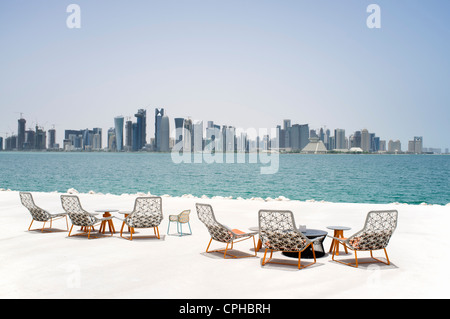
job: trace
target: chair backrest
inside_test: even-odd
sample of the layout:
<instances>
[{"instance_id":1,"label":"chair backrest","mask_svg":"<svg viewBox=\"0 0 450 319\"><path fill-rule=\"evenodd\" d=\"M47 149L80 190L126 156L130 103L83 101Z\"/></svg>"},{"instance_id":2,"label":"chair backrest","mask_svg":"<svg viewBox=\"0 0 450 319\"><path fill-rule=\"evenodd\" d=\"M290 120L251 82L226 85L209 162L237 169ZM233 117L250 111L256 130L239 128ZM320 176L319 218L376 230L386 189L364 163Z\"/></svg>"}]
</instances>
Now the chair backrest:
<instances>
[{"instance_id":1,"label":"chair backrest","mask_svg":"<svg viewBox=\"0 0 450 319\"><path fill-rule=\"evenodd\" d=\"M262 244L269 249L285 251L301 251L311 242L308 238L296 228L293 214L291 211L281 210L261 210L258 212L259 220L259 233Z\"/></svg>"},{"instance_id":2,"label":"chair backrest","mask_svg":"<svg viewBox=\"0 0 450 319\"><path fill-rule=\"evenodd\" d=\"M61 195L61 203L64 210L68 213L69 217L74 225L79 226L92 226L97 222L97 218L86 211L82 207L80 201L78 197L74 195Z\"/></svg>"},{"instance_id":3,"label":"chair backrest","mask_svg":"<svg viewBox=\"0 0 450 319\"><path fill-rule=\"evenodd\" d=\"M392 235L397 226L398 214L397 210L388 210L384 211L371 211L367 214L365 224L363 229L348 238L347 241L355 250L376 250L385 248L387 246Z\"/></svg>"},{"instance_id":4,"label":"chair backrest","mask_svg":"<svg viewBox=\"0 0 450 319\"><path fill-rule=\"evenodd\" d=\"M207 204L203 204L197 203L196 206L197 214L200 220L207 228L212 238L217 241L227 243L231 242L234 238L234 236L230 229L224 225L220 224L216 219L211 205Z\"/></svg>"},{"instance_id":5,"label":"chair backrest","mask_svg":"<svg viewBox=\"0 0 450 319\"><path fill-rule=\"evenodd\" d=\"M20 192L19 194L22 205L26 207L32 216L34 220L43 222L48 221L51 217L49 213L35 204L31 193L27 192Z\"/></svg>"},{"instance_id":6,"label":"chair backrest","mask_svg":"<svg viewBox=\"0 0 450 319\"><path fill-rule=\"evenodd\" d=\"M162 198L155 196L150 196L148 197L140 197L136 198L134 208L132 212L126 217L125 221L129 226L139 228L157 227L161 222L163 218L162 205Z\"/></svg>"},{"instance_id":7,"label":"chair backrest","mask_svg":"<svg viewBox=\"0 0 450 319\"><path fill-rule=\"evenodd\" d=\"M189 222L189 215L191 211L189 210L185 210L181 212L178 216L178 222L182 223L186 223Z\"/></svg>"}]
</instances>

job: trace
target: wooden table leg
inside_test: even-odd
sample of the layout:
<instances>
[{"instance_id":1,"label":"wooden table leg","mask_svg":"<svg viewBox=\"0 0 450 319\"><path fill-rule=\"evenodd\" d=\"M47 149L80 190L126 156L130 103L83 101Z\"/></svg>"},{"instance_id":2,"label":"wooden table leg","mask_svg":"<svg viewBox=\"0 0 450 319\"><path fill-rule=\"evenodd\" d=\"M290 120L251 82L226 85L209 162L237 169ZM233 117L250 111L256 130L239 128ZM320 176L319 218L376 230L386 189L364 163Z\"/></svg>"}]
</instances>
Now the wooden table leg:
<instances>
[{"instance_id":1,"label":"wooden table leg","mask_svg":"<svg viewBox=\"0 0 450 319\"><path fill-rule=\"evenodd\" d=\"M329 252L332 252L335 247L336 250L336 255L339 255L339 244L340 244L338 240L333 239L331 244ZM334 233L334 237L339 238L344 238L343 234L343 230L335 230ZM344 249L346 253L347 255L348 253L348 251L346 246L344 244Z\"/></svg>"},{"instance_id":2,"label":"wooden table leg","mask_svg":"<svg viewBox=\"0 0 450 319\"><path fill-rule=\"evenodd\" d=\"M329 252L330 254L333 250L334 246L336 242L335 238L334 240L333 238L330 246ZM334 230L334 232L333 237L337 237L337 230Z\"/></svg>"},{"instance_id":3,"label":"wooden table leg","mask_svg":"<svg viewBox=\"0 0 450 319\"><path fill-rule=\"evenodd\" d=\"M113 226L113 222L110 218L110 220L105 220L101 222L101 224L99 232L100 232L104 234L106 230L106 224L110 225L109 226L109 229L111 233L111 234L115 233L114 224ZM104 212L103 217L111 217L111 214L108 212Z\"/></svg>"},{"instance_id":4,"label":"wooden table leg","mask_svg":"<svg viewBox=\"0 0 450 319\"><path fill-rule=\"evenodd\" d=\"M261 239L258 239L258 243L256 248L256 252L260 252L258 251L261 249L262 245Z\"/></svg>"}]
</instances>

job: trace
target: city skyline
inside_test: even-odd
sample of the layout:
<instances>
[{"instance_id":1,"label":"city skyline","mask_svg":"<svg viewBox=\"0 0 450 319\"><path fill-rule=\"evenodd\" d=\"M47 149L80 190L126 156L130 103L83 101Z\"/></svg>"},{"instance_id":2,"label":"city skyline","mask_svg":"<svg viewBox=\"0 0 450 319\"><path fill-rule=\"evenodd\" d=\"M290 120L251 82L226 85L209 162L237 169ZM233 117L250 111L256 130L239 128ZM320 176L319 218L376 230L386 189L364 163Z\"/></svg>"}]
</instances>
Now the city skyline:
<instances>
[{"instance_id":1,"label":"city skyline","mask_svg":"<svg viewBox=\"0 0 450 319\"><path fill-rule=\"evenodd\" d=\"M118 114L133 116L138 108L152 110L158 104L171 111L170 116L189 117L239 127L275 127L284 119L291 119L297 123L309 123L310 128L341 128L350 133L366 128L379 134L385 139L401 140L403 150L414 136L424 136L424 146L445 149L450 147L447 137L450 98L446 85L450 82L449 67L450 46L448 42L449 24L446 17L450 4L419 1L375 1L381 8L382 29L369 29L366 24L368 0L350 4L337 1L324 1L319 4L305 1L256 1L196 2L118 1L113 4L101 0L94 2L74 1L81 6L81 29L68 29L66 23L68 2L48 1L43 5L37 1L0 2L0 37L4 50L0 59L0 137L17 131L17 114L22 113L31 127L42 126L47 130L55 126L60 144L62 130L101 127L105 135ZM148 124L147 136L154 136L154 127Z\"/></svg>"},{"instance_id":2,"label":"city skyline","mask_svg":"<svg viewBox=\"0 0 450 319\"><path fill-rule=\"evenodd\" d=\"M365 128L346 135L345 129L337 128L332 131L326 127L316 128L310 128L308 124L292 123L292 119L285 119L275 128L258 130L252 127L248 130L230 125L220 125L211 120L206 121L204 126L204 120L193 120L189 117L185 118L175 117L173 121L174 127L170 130L170 120L164 108L155 108L154 124L155 132L147 141L147 129L148 125L147 110L139 108L135 114L135 123L130 116L125 117L121 115L113 117L114 126L106 130L104 135L102 128L84 129L77 130L65 129L62 143L57 143L55 127L47 131L42 127L36 125L34 130L30 128L26 130L26 120L22 114L18 121L18 133L4 139L0 136L0 150L8 150L27 151L31 150L96 151L137 151L168 152L173 150L194 152L211 151L228 152L232 151L245 152L258 149L268 150L273 149L290 152L299 152L320 154L330 152L402 153L411 153L415 154L430 153L449 153L447 149L424 147L423 142L423 136L416 136L408 140L407 147L397 139L382 139L374 132L370 131Z\"/></svg>"}]
</instances>

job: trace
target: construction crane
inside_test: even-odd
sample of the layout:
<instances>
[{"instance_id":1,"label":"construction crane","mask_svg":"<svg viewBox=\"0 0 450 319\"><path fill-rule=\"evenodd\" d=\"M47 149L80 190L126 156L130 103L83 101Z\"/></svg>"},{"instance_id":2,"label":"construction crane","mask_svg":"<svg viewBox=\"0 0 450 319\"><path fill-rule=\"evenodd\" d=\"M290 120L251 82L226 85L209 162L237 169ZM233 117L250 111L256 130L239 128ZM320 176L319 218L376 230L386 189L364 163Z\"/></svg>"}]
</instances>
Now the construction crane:
<instances>
[{"instance_id":1,"label":"construction crane","mask_svg":"<svg viewBox=\"0 0 450 319\"><path fill-rule=\"evenodd\" d=\"M20 119L23 119L23 114L25 113L21 112L13 112L16 113L20 114Z\"/></svg>"}]
</instances>

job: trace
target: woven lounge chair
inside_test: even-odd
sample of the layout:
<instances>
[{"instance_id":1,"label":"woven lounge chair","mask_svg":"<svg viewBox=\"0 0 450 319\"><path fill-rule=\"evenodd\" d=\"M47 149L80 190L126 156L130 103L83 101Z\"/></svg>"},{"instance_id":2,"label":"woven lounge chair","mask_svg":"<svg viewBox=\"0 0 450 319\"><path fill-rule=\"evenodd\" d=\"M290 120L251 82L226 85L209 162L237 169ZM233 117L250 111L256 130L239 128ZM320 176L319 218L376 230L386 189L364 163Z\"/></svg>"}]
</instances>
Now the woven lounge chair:
<instances>
[{"instance_id":1,"label":"woven lounge chair","mask_svg":"<svg viewBox=\"0 0 450 319\"><path fill-rule=\"evenodd\" d=\"M181 214L175 215L169 215L169 223L167 232L168 236L173 234L169 234L170 226L172 222L176 222L177 224L177 231L176 235L181 236L188 235L192 235L192 231L190 226L189 219L190 210L185 210L180 213ZM187 224L189 227L190 232L188 233L184 233L182 232L182 228L183 224Z\"/></svg>"},{"instance_id":2,"label":"woven lounge chair","mask_svg":"<svg viewBox=\"0 0 450 319\"><path fill-rule=\"evenodd\" d=\"M207 253L219 252L223 253L223 258L233 258L256 257L256 245L254 236L258 233L256 232L245 233L237 229L231 229L224 225L219 223L216 219L211 205L207 204L200 204L196 203L196 208L199 219L204 223L208 230L211 237L211 240L210 240L206 250ZM249 255L239 256L230 254L229 249L233 249L234 243L240 242L248 239L253 239L253 243L255 251L255 255ZM226 243L226 249L209 250L209 248L213 239L217 241L222 243Z\"/></svg>"},{"instance_id":3,"label":"woven lounge chair","mask_svg":"<svg viewBox=\"0 0 450 319\"><path fill-rule=\"evenodd\" d=\"M160 239L159 229L158 227L163 219L162 206L162 197L157 197L152 196L150 197L138 197L135 201L134 210L123 219L117 218L123 221L120 236L126 239L131 240L133 239L133 233L135 233L135 228L153 228L155 235L153 236L140 236L137 238L156 238ZM130 237L125 237L123 234L123 229L126 224L130 230Z\"/></svg>"},{"instance_id":4,"label":"woven lounge chair","mask_svg":"<svg viewBox=\"0 0 450 319\"><path fill-rule=\"evenodd\" d=\"M26 207L32 216L32 220L29 226L28 230L29 232L34 221L43 222L43 227L41 228L41 232L54 232L52 229L52 224L53 220L65 218L66 220L66 225L67 231L69 230L67 218L67 213L62 213L52 214L45 210L37 206L34 201L32 194L28 192L20 192L19 194L22 205ZM50 228L45 228L46 222L50 222ZM38 230L37 228L32 230Z\"/></svg>"},{"instance_id":5,"label":"woven lounge chair","mask_svg":"<svg viewBox=\"0 0 450 319\"><path fill-rule=\"evenodd\" d=\"M370 262L358 262L357 251L370 251L371 258L376 262L380 262L389 266L390 263L386 249L390 239L397 225L398 213L396 210L388 210L386 211L372 211L367 214L364 228L358 232L347 238L338 238L329 236L345 247L354 251L355 255L355 263L347 263L335 259L336 251L339 249L337 243L334 247L332 256L332 260L347 265L358 268L358 264L365 263L372 263ZM374 257L372 251L375 250L384 250L386 258L386 262Z\"/></svg>"},{"instance_id":6,"label":"woven lounge chair","mask_svg":"<svg viewBox=\"0 0 450 319\"><path fill-rule=\"evenodd\" d=\"M262 245L266 248L262 262L263 266L268 263L291 265L296 265L291 263L279 262L272 261L273 253L275 251L298 253L298 269L302 269L308 267L316 262L316 258L314 250L314 243L322 238L322 236L312 240L308 238L296 228L293 214L291 211L277 210L260 210L258 214L259 216L259 234ZM314 261L304 266L301 265L301 253L309 247L310 245L313 253ZM267 252L270 251L270 256L266 261Z\"/></svg>"},{"instance_id":7,"label":"woven lounge chair","mask_svg":"<svg viewBox=\"0 0 450 319\"><path fill-rule=\"evenodd\" d=\"M95 225L100 224L104 221L107 221L113 218L113 216L101 218L98 218L94 215L88 212L82 208L80 201L78 197L74 195L61 195L61 202L63 209L67 212L72 224L70 231L68 236L70 237L83 235L87 235L89 240L91 236L91 230L95 230L94 227ZM73 226L80 226L84 232L80 234L71 235ZM111 236L113 235L111 232Z\"/></svg>"}]
</instances>

